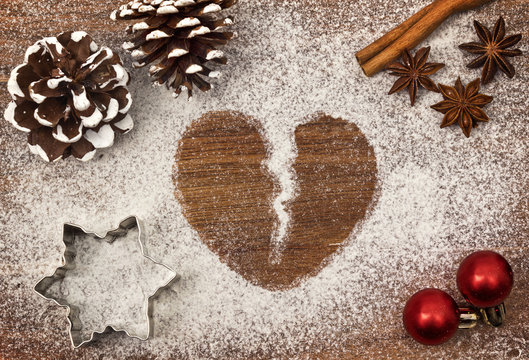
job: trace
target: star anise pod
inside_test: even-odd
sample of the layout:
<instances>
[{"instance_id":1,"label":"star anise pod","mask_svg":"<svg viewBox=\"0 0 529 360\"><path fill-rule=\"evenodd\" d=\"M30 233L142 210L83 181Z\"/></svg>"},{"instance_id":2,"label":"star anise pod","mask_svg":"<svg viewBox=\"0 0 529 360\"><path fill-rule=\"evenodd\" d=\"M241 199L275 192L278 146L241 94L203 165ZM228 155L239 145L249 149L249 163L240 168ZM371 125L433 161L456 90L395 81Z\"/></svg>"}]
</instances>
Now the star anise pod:
<instances>
[{"instance_id":1,"label":"star anise pod","mask_svg":"<svg viewBox=\"0 0 529 360\"><path fill-rule=\"evenodd\" d=\"M439 88L443 96L444 100L430 107L435 110L445 114L441 124L441 128L449 126L453 124L457 121L466 137L469 137L472 127L477 127L479 122L488 122L489 118L481 108L492 101L493 97L479 93L480 85L480 79L478 78L471 82L465 87L458 77L454 87L439 84Z\"/></svg>"},{"instance_id":2,"label":"star anise pod","mask_svg":"<svg viewBox=\"0 0 529 360\"><path fill-rule=\"evenodd\" d=\"M444 67L444 64L438 63L428 63L427 61L431 47L425 47L418 50L413 58L407 49L404 50L401 56L402 63L398 62L391 63L386 66L386 70L390 71L390 75L399 76L389 92L389 95L399 91L407 87L411 102L411 106L413 106L417 95L417 91L420 86L430 91L439 92L439 90L435 83L428 77Z\"/></svg>"},{"instance_id":3,"label":"star anise pod","mask_svg":"<svg viewBox=\"0 0 529 360\"><path fill-rule=\"evenodd\" d=\"M501 15L495 25L492 33L480 23L474 20L474 27L481 42L471 42L459 45L459 48L473 54L481 55L466 66L472 68L477 68L483 66L481 81L482 84L489 83L494 77L499 67L510 79L515 75L515 68L506 58L523 55L521 49L507 49L518 43L522 38L521 34L512 35L505 37L505 22Z\"/></svg>"}]
</instances>

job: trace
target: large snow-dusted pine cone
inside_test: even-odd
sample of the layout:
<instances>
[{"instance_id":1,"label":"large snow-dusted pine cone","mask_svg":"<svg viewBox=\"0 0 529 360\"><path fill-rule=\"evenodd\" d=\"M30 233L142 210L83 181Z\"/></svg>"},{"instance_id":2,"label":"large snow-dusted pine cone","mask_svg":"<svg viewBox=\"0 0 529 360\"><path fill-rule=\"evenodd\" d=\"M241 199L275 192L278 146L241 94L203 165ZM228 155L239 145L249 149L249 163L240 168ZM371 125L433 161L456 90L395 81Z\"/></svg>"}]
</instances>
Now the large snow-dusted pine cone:
<instances>
[{"instance_id":1,"label":"large snow-dusted pine cone","mask_svg":"<svg viewBox=\"0 0 529 360\"><path fill-rule=\"evenodd\" d=\"M133 101L126 87L129 81L129 75L123 67L119 56L106 47L99 48L85 32L66 32L56 37L43 38L27 49L24 63L13 69L8 84L8 89L13 99L5 111L5 118L18 129L28 133L28 139L30 150L47 161L54 161L72 155L83 162L94 157L96 149L109 147L113 144L115 132L124 133L133 128L132 118L127 114Z\"/></svg>"},{"instance_id":2,"label":"large snow-dusted pine cone","mask_svg":"<svg viewBox=\"0 0 529 360\"><path fill-rule=\"evenodd\" d=\"M222 51L217 49L218 45L223 45L233 38L233 33L225 31L226 27L232 24L232 19L223 15L221 11L232 6L238 0L133 0L112 13L111 19L140 20L126 30L133 35L130 41L124 44L124 48L132 52L135 67L142 67L152 63L149 72L155 82L160 85L165 83L168 89L172 87L175 91L174 95L178 96L182 90L187 89L189 97L192 97L193 84L202 91L207 91L212 87L205 78L214 78L219 76L219 72L210 70L205 64L209 61L225 64L227 60Z\"/></svg>"}]
</instances>

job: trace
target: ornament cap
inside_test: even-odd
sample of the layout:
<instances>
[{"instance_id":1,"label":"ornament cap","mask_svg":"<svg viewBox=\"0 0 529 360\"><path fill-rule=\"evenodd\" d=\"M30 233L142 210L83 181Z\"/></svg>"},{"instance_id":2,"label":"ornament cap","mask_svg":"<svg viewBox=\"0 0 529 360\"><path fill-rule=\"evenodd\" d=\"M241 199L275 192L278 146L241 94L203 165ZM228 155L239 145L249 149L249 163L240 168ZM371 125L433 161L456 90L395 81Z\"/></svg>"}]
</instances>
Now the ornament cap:
<instances>
[{"instance_id":1,"label":"ornament cap","mask_svg":"<svg viewBox=\"0 0 529 360\"><path fill-rule=\"evenodd\" d=\"M506 311L504 303L502 303L496 306L480 309L479 310L484 322L489 326L498 327L502 325L506 317Z\"/></svg>"},{"instance_id":2,"label":"ornament cap","mask_svg":"<svg viewBox=\"0 0 529 360\"><path fill-rule=\"evenodd\" d=\"M473 308L467 307L459 307L459 311L460 315L458 328L461 329L469 329L474 328L477 324L480 318L480 316Z\"/></svg>"}]
</instances>

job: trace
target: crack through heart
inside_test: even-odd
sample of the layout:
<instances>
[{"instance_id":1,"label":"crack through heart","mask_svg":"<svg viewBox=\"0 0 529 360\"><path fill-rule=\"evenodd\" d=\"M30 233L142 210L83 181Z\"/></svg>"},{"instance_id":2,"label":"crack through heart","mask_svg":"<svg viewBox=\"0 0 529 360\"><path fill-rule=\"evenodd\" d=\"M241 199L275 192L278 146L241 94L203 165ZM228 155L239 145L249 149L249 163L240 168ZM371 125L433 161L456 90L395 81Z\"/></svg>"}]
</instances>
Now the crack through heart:
<instances>
[{"instance_id":1,"label":"crack through heart","mask_svg":"<svg viewBox=\"0 0 529 360\"><path fill-rule=\"evenodd\" d=\"M281 245L280 257L273 256L276 246L272 239L278 224L278 218L272 204L281 191L280 186L264 165L268 158L267 145L263 140L259 123L241 112L208 112L190 125L180 141L176 155L173 177L176 198L182 203L184 215L210 250L217 254L222 262L253 284L272 290L284 290L298 285L303 278L316 274L330 261L331 255L341 248L357 224L364 219L375 195L377 174L376 157L364 134L354 124L319 113L310 121L297 127L295 131L297 154L293 169L296 175L296 196L285 204L285 210L291 215L286 236Z\"/></svg>"}]
</instances>

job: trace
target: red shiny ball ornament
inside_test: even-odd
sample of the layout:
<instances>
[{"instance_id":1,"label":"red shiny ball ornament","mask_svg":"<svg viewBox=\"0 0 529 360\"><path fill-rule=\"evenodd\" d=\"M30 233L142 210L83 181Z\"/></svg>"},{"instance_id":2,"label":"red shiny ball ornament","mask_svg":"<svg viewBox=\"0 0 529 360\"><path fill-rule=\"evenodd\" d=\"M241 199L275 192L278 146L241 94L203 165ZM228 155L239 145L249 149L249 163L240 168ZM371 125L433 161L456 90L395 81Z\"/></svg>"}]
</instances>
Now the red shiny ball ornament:
<instances>
[{"instance_id":1,"label":"red shiny ball ornament","mask_svg":"<svg viewBox=\"0 0 529 360\"><path fill-rule=\"evenodd\" d=\"M504 257L497 253L492 251L478 251L465 258L461 264L457 273L457 284L460 291L469 303L479 308L485 308L497 306L509 295L513 285L513 273L511 267Z\"/></svg>"},{"instance_id":2,"label":"red shiny ball ornament","mask_svg":"<svg viewBox=\"0 0 529 360\"><path fill-rule=\"evenodd\" d=\"M449 340L454 334L458 328L460 315L459 309L453 298L445 292L437 289L429 288L415 293L408 301L405 306L403 313L403 319L404 325L408 333L416 340L421 343L428 345L434 345L443 343Z\"/></svg>"}]
</instances>

